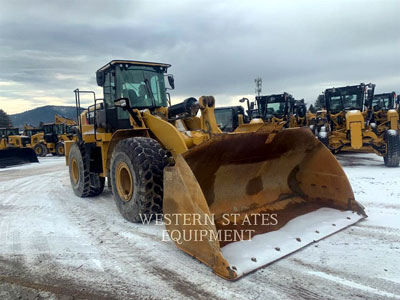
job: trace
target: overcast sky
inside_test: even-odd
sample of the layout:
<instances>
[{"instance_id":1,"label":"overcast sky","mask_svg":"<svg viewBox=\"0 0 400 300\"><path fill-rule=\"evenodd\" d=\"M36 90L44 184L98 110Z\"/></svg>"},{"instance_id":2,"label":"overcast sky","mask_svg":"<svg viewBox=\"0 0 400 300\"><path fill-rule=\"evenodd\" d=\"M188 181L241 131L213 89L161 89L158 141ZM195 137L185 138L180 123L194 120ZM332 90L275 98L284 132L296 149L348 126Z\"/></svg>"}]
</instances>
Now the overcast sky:
<instances>
[{"instance_id":1,"label":"overcast sky","mask_svg":"<svg viewBox=\"0 0 400 300\"><path fill-rule=\"evenodd\" d=\"M400 91L400 1L333 0L329 1L243 1L136 1L132 0L92 1L18 1L0 0L0 108L11 114L47 104L62 105L74 105L73 89L77 88L101 91L96 84L94 71L113 59L121 59L155 61L173 64L169 71L175 76L176 89L172 93L173 103L190 96L215 95L218 105L238 104L238 100L244 96L254 98L254 79L259 76L263 79L262 94L289 92L297 99L305 98L307 103L313 103L318 94L328 87L372 82L377 84L376 92Z\"/></svg>"}]
</instances>

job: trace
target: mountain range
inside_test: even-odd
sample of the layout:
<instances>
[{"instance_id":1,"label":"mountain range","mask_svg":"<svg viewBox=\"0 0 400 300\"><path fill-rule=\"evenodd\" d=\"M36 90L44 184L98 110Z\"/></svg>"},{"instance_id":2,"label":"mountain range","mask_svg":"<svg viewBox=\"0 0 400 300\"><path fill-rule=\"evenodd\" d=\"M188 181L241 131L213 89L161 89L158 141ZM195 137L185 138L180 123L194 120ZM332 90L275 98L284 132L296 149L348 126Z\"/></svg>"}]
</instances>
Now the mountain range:
<instances>
[{"instance_id":1,"label":"mountain range","mask_svg":"<svg viewBox=\"0 0 400 300\"><path fill-rule=\"evenodd\" d=\"M61 106L47 105L30 110L20 113L9 115L11 121L14 127L18 127L23 130L24 124L28 124L37 127L41 122L46 123L50 123L54 122L55 114L57 114L69 118L76 120L76 106Z\"/></svg>"}]
</instances>

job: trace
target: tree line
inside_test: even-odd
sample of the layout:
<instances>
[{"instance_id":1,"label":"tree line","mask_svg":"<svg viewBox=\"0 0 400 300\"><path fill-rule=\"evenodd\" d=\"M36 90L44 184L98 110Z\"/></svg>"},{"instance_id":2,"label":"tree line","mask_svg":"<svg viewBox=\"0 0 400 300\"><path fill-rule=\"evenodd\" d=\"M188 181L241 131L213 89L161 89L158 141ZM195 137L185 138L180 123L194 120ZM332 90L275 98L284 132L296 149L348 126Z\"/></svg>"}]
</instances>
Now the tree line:
<instances>
[{"instance_id":1,"label":"tree line","mask_svg":"<svg viewBox=\"0 0 400 300\"><path fill-rule=\"evenodd\" d=\"M0 109L0 128L8 127L12 127L12 123L9 116L4 110Z\"/></svg>"}]
</instances>

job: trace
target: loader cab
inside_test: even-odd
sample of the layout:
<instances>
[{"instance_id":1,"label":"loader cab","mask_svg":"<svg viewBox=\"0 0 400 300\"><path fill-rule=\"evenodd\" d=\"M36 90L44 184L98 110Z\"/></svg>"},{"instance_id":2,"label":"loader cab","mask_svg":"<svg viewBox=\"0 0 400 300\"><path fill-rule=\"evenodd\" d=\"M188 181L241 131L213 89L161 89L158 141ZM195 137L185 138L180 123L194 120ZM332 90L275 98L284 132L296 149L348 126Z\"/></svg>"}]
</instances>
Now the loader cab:
<instances>
[{"instance_id":1,"label":"loader cab","mask_svg":"<svg viewBox=\"0 0 400 300\"><path fill-rule=\"evenodd\" d=\"M218 126L222 131L227 132L231 132L235 130L239 125L242 125L239 123L248 123L248 118L245 114L244 108L241 106L232 106L228 107L223 107L215 108L214 112L215 116Z\"/></svg>"},{"instance_id":2,"label":"loader cab","mask_svg":"<svg viewBox=\"0 0 400 300\"><path fill-rule=\"evenodd\" d=\"M372 109L376 112L380 110L387 110L395 108L396 94L395 92L390 92L392 93L387 93L377 94L373 96L372 105Z\"/></svg>"},{"instance_id":3,"label":"loader cab","mask_svg":"<svg viewBox=\"0 0 400 300\"><path fill-rule=\"evenodd\" d=\"M326 108L328 113L336 114L340 112L345 112L357 110L358 111L363 112L372 100L374 91L375 85L371 84L366 85L361 83L360 85L350 86L335 88L330 88L325 91L325 100Z\"/></svg>"},{"instance_id":4,"label":"loader cab","mask_svg":"<svg viewBox=\"0 0 400 300\"><path fill-rule=\"evenodd\" d=\"M17 128L1 128L0 131L0 137L3 138L8 138L10 136L15 136L19 135L19 129Z\"/></svg>"},{"instance_id":5,"label":"loader cab","mask_svg":"<svg viewBox=\"0 0 400 300\"><path fill-rule=\"evenodd\" d=\"M58 135L64 134L64 124L60 124L48 123L50 124L45 124L43 125L44 139L47 143L57 143L58 139Z\"/></svg>"},{"instance_id":6,"label":"loader cab","mask_svg":"<svg viewBox=\"0 0 400 300\"><path fill-rule=\"evenodd\" d=\"M294 100L293 96L285 92L286 93L266 96L257 96L256 99L259 111L261 115L264 120L270 120L273 118L277 118L282 119L289 115L292 110L294 104Z\"/></svg>"},{"instance_id":7,"label":"loader cab","mask_svg":"<svg viewBox=\"0 0 400 300\"><path fill-rule=\"evenodd\" d=\"M166 91L165 77L167 70L170 65L167 64L131 61L114 60L98 70L96 73L97 84L103 88L104 101L96 108L96 127L104 128L108 132L118 129L130 128L129 113L127 110L115 106L114 101L118 99L125 98L129 100L130 107L133 109L148 109L152 111L156 108L168 106L168 95ZM173 79L172 75L168 75L168 81L171 87L174 87Z\"/></svg>"}]
</instances>

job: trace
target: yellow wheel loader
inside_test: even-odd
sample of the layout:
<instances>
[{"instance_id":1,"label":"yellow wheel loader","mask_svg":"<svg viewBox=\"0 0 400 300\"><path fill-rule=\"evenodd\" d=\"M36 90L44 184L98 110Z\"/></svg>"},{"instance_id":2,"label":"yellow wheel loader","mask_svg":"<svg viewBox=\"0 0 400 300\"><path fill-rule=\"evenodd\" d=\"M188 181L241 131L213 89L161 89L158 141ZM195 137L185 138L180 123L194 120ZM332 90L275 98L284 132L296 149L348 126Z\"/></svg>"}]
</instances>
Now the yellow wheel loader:
<instances>
[{"instance_id":1,"label":"yellow wheel loader","mask_svg":"<svg viewBox=\"0 0 400 300\"><path fill-rule=\"evenodd\" d=\"M169 106L169 95L166 91L166 78L173 89L174 83L172 75L167 75L168 64L133 61L114 60L98 70L96 76L98 85L103 88L104 100L97 99L94 92L75 90L78 124L78 141L65 141L66 163L69 168L71 186L75 194L80 197L96 196L103 191L106 176L111 183L112 192L117 208L125 219L132 222L154 219L162 212L166 230L177 247L209 266L221 277L232 280L281 258L313 242L321 239L353 224L366 216L362 206L356 202L349 182L341 166L330 152L314 136L309 129L303 128L279 130L264 123L242 124L234 133L222 133L217 124L214 111L215 99L210 96L204 96L199 99L189 98L181 103ZM93 94L94 104L79 115L81 94Z\"/></svg>"},{"instance_id":2,"label":"yellow wheel loader","mask_svg":"<svg viewBox=\"0 0 400 300\"><path fill-rule=\"evenodd\" d=\"M29 138L25 136L20 136L18 128L0 128L0 168L12 165L34 162L38 162L38 158L33 150L27 147L28 141L29 143Z\"/></svg>"},{"instance_id":3,"label":"yellow wheel loader","mask_svg":"<svg viewBox=\"0 0 400 300\"><path fill-rule=\"evenodd\" d=\"M384 165L391 167L395 167L399 166L399 149L400 145L397 127L397 121L390 121L391 127L383 127L387 125L382 125L380 133L376 129L376 124L374 120L374 114L371 109L375 85L362 83L359 85L327 89L325 95L326 112L323 110L317 118L318 122L324 124L319 127L318 137L334 154L343 151L370 152L384 157ZM389 111L387 115L390 120L394 114Z\"/></svg>"},{"instance_id":4,"label":"yellow wheel loader","mask_svg":"<svg viewBox=\"0 0 400 300\"><path fill-rule=\"evenodd\" d=\"M32 148L38 156L43 157L49 154L60 156L65 156L64 143L65 141L74 140L76 139L74 130L74 126L68 125L64 123L47 123L49 124L44 124L42 129L37 129L34 133L32 130L31 140L28 146ZM56 117L56 121L61 121L60 117ZM28 133L31 131L27 131Z\"/></svg>"}]
</instances>

